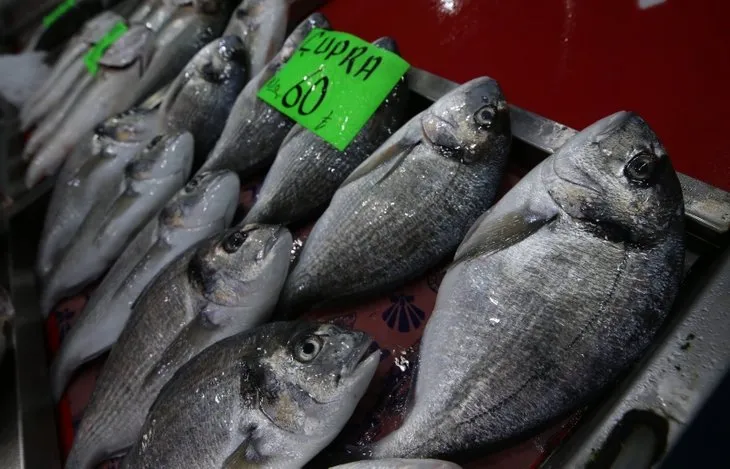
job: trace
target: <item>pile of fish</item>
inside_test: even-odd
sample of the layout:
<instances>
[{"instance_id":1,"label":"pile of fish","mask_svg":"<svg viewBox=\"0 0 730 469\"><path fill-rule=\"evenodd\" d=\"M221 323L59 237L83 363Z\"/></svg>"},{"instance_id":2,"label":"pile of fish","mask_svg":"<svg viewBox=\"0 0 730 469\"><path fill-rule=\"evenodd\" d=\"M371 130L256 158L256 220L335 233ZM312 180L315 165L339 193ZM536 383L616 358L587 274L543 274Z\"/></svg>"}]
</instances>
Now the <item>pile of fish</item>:
<instances>
[{"instance_id":1,"label":"pile of fish","mask_svg":"<svg viewBox=\"0 0 730 469\"><path fill-rule=\"evenodd\" d=\"M511 153L510 109L497 81L482 76L459 86L413 117L408 114L409 90L403 77L344 151L339 150L258 98L256 93L287 62L312 28L330 28L326 19L318 13L291 25L286 0L244 0L238 7L222 0L141 2L127 21L130 29L103 54L98 75L85 73L81 57L120 16L107 10L90 19L70 41L45 85L22 111L24 126L37 128L27 146L29 185L58 172L36 262L44 316L60 301L100 281L51 363L53 397L59 401L77 368L110 350L64 467L90 469L103 460L125 454L122 468L301 468L321 452L341 433L373 378L381 353L366 334L331 324L304 321L301 315L325 306L335 308L394 290L443 262L450 263L420 345L417 370L401 427L378 441L346 448L331 460L350 459L342 468L458 468L451 460L525 436L591 400L641 355L666 317L679 287L684 256L683 198L667 152L646 122L633 113L619 112L594 123L537 166L499 200L495 200ZM240 183L267 170L253 209L238 214ZM294 255L291 224L314 223L298 255ZM395 40L385 37L372 44L398 54Z\"/></svg>"}]
</instances>

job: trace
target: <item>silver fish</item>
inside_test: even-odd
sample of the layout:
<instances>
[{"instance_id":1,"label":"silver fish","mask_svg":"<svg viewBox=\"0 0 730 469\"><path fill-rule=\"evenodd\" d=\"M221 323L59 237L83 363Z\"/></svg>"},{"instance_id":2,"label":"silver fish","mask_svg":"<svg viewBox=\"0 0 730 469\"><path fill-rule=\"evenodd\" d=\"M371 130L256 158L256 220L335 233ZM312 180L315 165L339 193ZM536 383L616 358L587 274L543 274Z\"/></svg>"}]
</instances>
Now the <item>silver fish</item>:
<instances>
[{"instance_id":1,"label":"silver fish","mask_svg":"<svg viewBox=\"0 0 730 469\"><path fill-rule=\"evenodd\" d=\"M313 28L329 28L329 23L323 15L315 13L302 22L290 35L279 52L260 73L249 81L241 92L232 108L221 136L200 170L229 169L240 173L269 164L275 156L279 146L295 122L255 96L261 88L293 54L295 50Z\"/></svg>"},{"instance_id":2,"label":"silver fish","mask_svg":"<svg viewBox=\"0 0 730 469\"><path fill-rule=\"evenodd\" d=\"M153 33L143 26L133 25L119 40L109 47L100 61L98 75L94 78L94 82L75 105L73 110L66 118L54 137L34 156L26 172L25 181L27 187L32 187L44 176L53 175L61 165L65 157L73 148L80 138L102 121L130 107L132 103L130 82L134 82L142 75L151 51Z\"/></svg>"},{"instance_id":3,"label":"silver fish","mask_svg":"<svg viewBox=\"0 0 730 469\"><path fill-rule=\"evenodd\" d=\"M287 0L243 0L233 14L223 34L224 35L237 35L243 42L247 57L246 65L251 76L256 76L276 54L282 46L286 35L289 5Z\"/></svg>"},{"instance_id":4,"label":"silver fish","mask_svg":"<svg viewBox=\"0 0 730 469\"><path fill-rule=\"evenodd\" d=\"M76 83L80 76L78 71L83 69L83 55L112 28L115 23L123 21L123 17L113 12L105 11L86 22L78 34L71 39L58 59L45 82L23 107L20 114L23 131L32 126L30 120L54 108Z\"/></svg>"},{"instance_id":5,"label":"silver fish","mask_svg":"<svg viewBox=\"0 0 730 469\"><path fill-rule=\"evenodd\" d=\"M191 180L135 238L119 257L89 299L84 309L63 341L51 367L51 386L54 399L59 400L74 370L84 363L107 351L116 341L131 313L132 305L143 290L161 270L186 250L206 238L227 228L232 220L238 203L239 193L239 181L234 172L222 171L202 174Z\"/></svg>"},{"instance_id":6,"label":"silver fish","mask_svg":"<svg viewBox=\"0 0 730 469\"><path fill-rule=\"evenodd\" d=\"M408 88L402 79L345 150L340 151L312 132L299 125L294 127L283 142L258 194L256 202L245 218L246 222L289 224L315 214L325 208L340 185L352 171L402 126L406 116ZM374 45L397 53L397 46L393 39L385 37L374 41Z\"/></svg>"},{"instance_id":7,"label":"silver fish","mask_svg":"<svg viewBox=\"0 0 730 469\"><path fill-rule=\"evenodd\" d=\"M185 183L191 171L193 154L193 140L189 133L155 137L146 148L129 163L125 170L126 174L117 189L117 196L109 206L92 208L63 256L50 273L46 287L42 291L40 301L42 314L47 315L56 302L66 296L77 293L84 287L95 280L106 271L121 253L127 244Z\"/></svg>"},{"instance_id":8,"label":"silver fish","mask_svg":"<svg viewBox=\"0 0 730 469\"><path fill-rule=\"evenodd\" d=\"M191 133L195 140L195 151L196 159L204 159L215 144L222 131L231 108L247 79L247 72L245 68L245 55L242 42L235 36L228 36L215 40L200 50L175 80L166 93L160 112L164 127L169 131L185 130Z\"/></svg>"},{"instance_id":9,"label":"silver fish","mask_svg":"<svg viewBox=\"0 0 730 469\"><path fill-rule=\"evenodd\" d=\"M182 467L197 469L248 467L288 469L300 468L332 441L347 422L375 373L381 352L367 353L372 340L365 334L331 325L301 322L279 322L265 325L215 344L186 364L163 389L151 409L140 438L122 463L124 469L170 469Z\"/></svg>"},{"instance_id":10,"label":"silver fish","mask_svg":"<svg viewBox=\"0 0 730 469\"><path fill-rule=\"evenodd\" d=\"M329 206L313 228L283 290L280 310L282 314L296 313L327 300L346 298L385 291L424 273L454 251L472 223L491 205L503 173L510 147L511 137L508 107L497 82L485 76L468 82L449 93L409 121L356 169L336 192Z\"/></svg>"},{"instance_id":11,"label":"silver fish","mask_svg":"<svg viewBox=\"0 0 730 469\"><path fill-rule=\"evenodd\" d=\"M428 457L477 449L525 434L582 405L635 361L649 344L673 302L680 283L684 256L683 202L680 184L665 150L649 126L636 114L621 112L600 120L580 133L536 167L470 229L440 287L435 308L423 334L412 405L400 428L374 444L373 457Z\"/></svg>"},{"instance_id":12,"label":"silver fish","mask_svg":"<svg viewBox=\"0 0 730 469\"><path fill-rule=\"evenodd\" d=\"M376 460L360 461L336 466L329 469L461 469L459 465L450 462L431 459L380 459Z\"/></svg>"},{"instance_id":13,"label":"silver fish","mask_svg":"<svg viewBox=\"0 0 730 469\"><path fill-rule=\"evenodd\" d=\"M173 80L201 48L220 35L224 28L228 17L229 8L226 0L195 0L192 6L179 7L158 33L155 40L154 51L150 64L139 82L133 87L134 103L139 103L156 91Z\"/></svg>"},{"instance_id":14,"label":"silver fish","mask_svg":"<svg viewBox=\"0 0 730 469\"><path fill-rule=\"evenodd\" d=\"M146 289L136 302L131 316L105 364L76 435L73 447L66 463L66 469L90 469L95 463L119 453L132 446L139 436L149 409L163 386L181 366L207 347L227 337L251 328L265 321L274 307L288 268L292 236L284 227L247 225L237 227L215 236L183 254L165 269Z\"/></svg>"},{"instance_id":15,"label":"silver fish","mask_svg":"<svg viewBox=\"0 0 730 469\"><path fill-rule=\"evenodd\" d=\"M136 153L154 137L158 130L156 116L153 112L138 110L130 110L112 117L99 126L78 145L62 167L56 182L47 211L38 251L36 265L36 272L41 279L46 278L74 236L93 206L104 207L105 203L111 204L116 194L117 182L121 181L125 167Z\"/></svg>"}]
</instances>

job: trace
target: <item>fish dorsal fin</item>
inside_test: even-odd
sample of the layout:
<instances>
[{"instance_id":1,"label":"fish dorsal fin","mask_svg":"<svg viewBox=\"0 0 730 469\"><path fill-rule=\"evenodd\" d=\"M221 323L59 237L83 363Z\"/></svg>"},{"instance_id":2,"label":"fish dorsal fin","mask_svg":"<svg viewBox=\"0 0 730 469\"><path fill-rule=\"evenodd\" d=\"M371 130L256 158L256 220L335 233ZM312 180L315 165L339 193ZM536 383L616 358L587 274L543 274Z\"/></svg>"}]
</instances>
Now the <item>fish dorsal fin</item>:
<instances>
[{"instance_id":1,"label":"fish dorsal fin","mask_svg":"<svg viewBox=\"0 0 730 469\"><path fill-rule=\"evenodd\" d=\"M128 29L126 33L113 44L109 47L99 61L99 64L106 67L121 68L125 68L131 65L140 57L146 58L152 43L153 35L152 31L141 25L134 25Z\"/></svg>"},{"instance_id":2,"label":"fish dorsal fin","mask_svg":"<svg viewBox=\"0 0 730 469\"><path fill-rule=\"evenodd\" d=\"M373 171L382 165L395 159L395 168L403 161L414 147L421 142L422 135L420 123L421 113L416 116L402 127L387 140L353 171L339 187L343 187L349 184Z\"/></svg>"},{"instance_id":3,"label":"fish dorsal fin","mask_svg":"<svg viewBox=\"0 0 730 469\"><path fill-rule=\"evenodd\" d=\"M507 248L525 239L556 218L558 213L553 214L543 213L531 210L528 206L518 210L497 212L492 208L479 217L469 230L457 251L451 267L464 261L480 256L489 255Z\"/></svg>"}]
</instances>

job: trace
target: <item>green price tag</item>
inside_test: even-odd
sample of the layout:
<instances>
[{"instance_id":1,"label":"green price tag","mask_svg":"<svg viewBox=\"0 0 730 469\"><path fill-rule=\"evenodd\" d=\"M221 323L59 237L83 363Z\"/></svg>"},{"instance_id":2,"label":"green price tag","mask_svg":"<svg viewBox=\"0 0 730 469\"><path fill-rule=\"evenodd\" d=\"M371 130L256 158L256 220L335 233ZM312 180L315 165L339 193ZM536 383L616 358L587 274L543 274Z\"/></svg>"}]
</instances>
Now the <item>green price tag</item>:
<instances>
[{"instance_id":1,"label":"green price tag","mask_svg":"<svg viewBox=\"0 0 730 469\"><path fill-rule=\"evenodd\" d=\"M349 34L315 28L305 39L291 58L259 91L258 97L295 121L310 130L341 151L351 142L409 68L409 64L397 54L380 48Z\"/></svg>"},{"instance_id":2,"label":"green price tag","mask_svg":"<svg viewBox=\"0 0 730 469\"><path fill-rule=\"evenodd\" d=\"M121 37L125 34L129 27L125 23L120 21L115 24L84 56L83 61L91 75L96 75L99 67L99 62L108 48Z\"/></svg>"},{"instance_id":3,"label":"green price tag","mask_svg":"<svg viewBox=\"0 0 730 469\"><path fill-rule=\"evenodd\" d=\"M56 7L56 8L43 18L42 22L44 27L48 28L75 5L76 0L65 0Z\"/></svg>"}]
</instances>

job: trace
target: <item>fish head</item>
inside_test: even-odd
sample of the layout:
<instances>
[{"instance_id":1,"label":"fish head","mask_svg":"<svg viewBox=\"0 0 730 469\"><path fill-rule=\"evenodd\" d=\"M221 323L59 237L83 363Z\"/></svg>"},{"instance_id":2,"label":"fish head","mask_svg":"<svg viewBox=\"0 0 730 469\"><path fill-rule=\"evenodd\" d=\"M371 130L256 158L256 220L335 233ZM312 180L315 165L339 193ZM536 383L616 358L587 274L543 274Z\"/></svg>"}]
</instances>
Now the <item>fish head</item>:
<instances>
[{"instance_id":1,"label":"fish head","mask_svg":"<svg viewBox=\"0 0 730 469\"><path fill-rule=\"evenodd\" d=\"M155 121L157 116L154 111L138 108L133 108L116 115L108 119L96 127L93 134L101 141L112 141L130 145L137 145L154 137L156 129Z\"/></svg>"},{"instance_id":2,"label":"fish head","mask_svg":"<svg viewBox=\"0 0 730 469\"><path fill-rule=\"evenodd\" d=\"M463 84L442 97L424 112L421 120L422 130L426 141L438 148L441 154L467 164L481 162L490 163L490 156L495 155L504 158L511 141L510 119L508 106L500 87L496 81L487 77L480 77Z\"/></svg>"},{"instance_id":3,"label":"fish head","mask_svg":"<svg viewBox=\"0 0 730 469\"><path fill-rule=\"evenodd\" d=\"M297 321L292 323L286 335L276 339L277 343L262 347L264 356L260 359L266 398L262 401L261 410L274 425L287 431L311 438L324 437L334 438L344 426L367 389L379 363L380 350L371 351L373 341L367 334L330 324Z\"/></svg>"},{"instance_id":4,"label":"fish head","mask_svg":"<svg viewBox=\"0 0 730 469\"><path fill-rule=\"evenodd\" d=\"M278 17L286 17L286 13L288 6L286 0L245 0L236 9L232 17L237 23L237 32L246 43L253 43L252 38L260 32L261 28L274 23Z\"/></svg>"},{"instance_id":5,"label":"fish head","mask_svg":"<svg viewBox=\"0 0 730 469\"><path fill-rule=\"evenodd\" d=\"M635 243L650 242L659 238L672 226L683 219L684 207L682 192L678 178L665 149L654 132L644 120L634 113L622 111L600 120L579 133L542 164L541 175L548 192L557 205L570 217L585 222L586 226L596 228L605 238L614 238Z\"/></svg>"},{"instance_id":6,"label":"fish head","mask_svg":"<svg viewBox=\"0 0 730 469\"><path fill-rule=\"evenodd\" d=\"M282 65L288 61L302 42L313 29L317 28L326 29L330 29L330 24L326 17L318 12L310 15L295 28L285 40L278 54L270 61L269 66L274 68L274 72L278 70Z\"/></svg>"},{"instance_id":7,"label":"fish head","mask_svg":"<svg viewBox=\"0 0 730 469\"><path fill-rule=\"evenodd\" d=\"M271 309L278 298L280 288L275 285L282 285L289 266L289 256L293 240L290 232L283 226L249 224L234 227L209 239L199 250L192 259L190 265L190 278L202 296L215 305L234 307L243 305L252 308L262 304L272 304ZM215 318L212 322L219 325L237 318Z\"/></svg>"},{"instance_id":8,"label":"fish head","mask_svg":"<svg viewBox=\"0 0 730 469\"><path fill-rule=\"evenodd\" d=\"M243 43L237 36L230 35L218 39L207 46L202 58L199 62L194 64L195 68L195 73L204 80L210 83L222 83L227 81L238 71L243 71L246 66L247 58Z\"/></svg>"},{"instance_id":9,"label":"fish head","mask_svg":"<svg viewBox=\"0 0 730 469\"><path fill-rule=\"evenodd\" d=\"M191 229L208 226L214 223L227 227L231 222L238 204L239 192L240 185L238 176L234 172L224 170L216 171L202 172L190 180L168 203L160 213L160 219L164 226L187 229Z\"/></svg>"},{"instance_id":10,"label":"fish head","mask_svg":"<svg viewBox=\"0 0 730 469\"><path fill-rule=\"evenodd\" d=\"M139 181L148 180L157 180L176 175L182 175L186 180L192 167L194 146L192 134L186 132L170 134L161 134L154 137L132 160L126 167L126 173L128 178Z\"/></svg>"}]
</instances>

